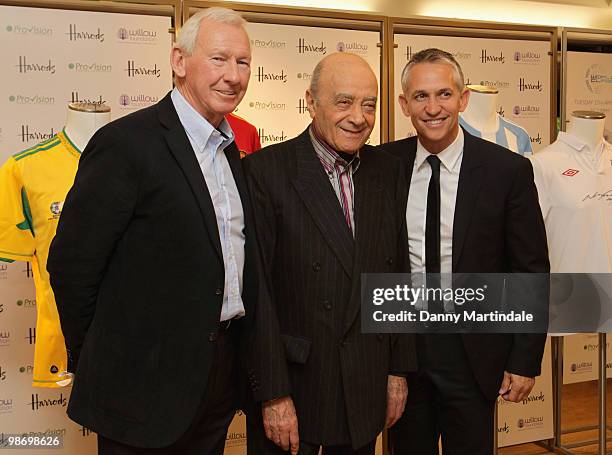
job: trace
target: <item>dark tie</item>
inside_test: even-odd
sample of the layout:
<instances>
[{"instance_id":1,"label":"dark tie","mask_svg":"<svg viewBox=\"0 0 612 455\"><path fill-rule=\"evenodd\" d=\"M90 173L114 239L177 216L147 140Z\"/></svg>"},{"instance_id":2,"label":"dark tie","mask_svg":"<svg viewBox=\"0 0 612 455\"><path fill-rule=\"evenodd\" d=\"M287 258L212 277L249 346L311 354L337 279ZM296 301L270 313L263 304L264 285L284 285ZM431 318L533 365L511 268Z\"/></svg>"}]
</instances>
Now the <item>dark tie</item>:
<instances>
[{"instance_id":1,"label":"dark tie","mask_svg":"<svg viewBox=\"0 0 612 455\"><path fill-rule=\"evenodd\" d=\"M425 267L427 274L427 287L433 289L440 288L441 284L440 275L440 213L440 161L438 157L434 155L429 155L427 159L432 172L428 188L425 237ZM436 298L428 299L428 311L431 313L444 313L443 303Z\"/></svg>"},{"instance_id":2,"label":"dark tie","mask_svg":"<svg viewBox=\"0 0 612 455\"><path fill-rule=\"evenodd\" d=\"M440 273L440 159L434 155L429 155L427 159L432 172L428 187L426 220L425 239L425 264L427 273Z\"/></svg>"}]
</instances>

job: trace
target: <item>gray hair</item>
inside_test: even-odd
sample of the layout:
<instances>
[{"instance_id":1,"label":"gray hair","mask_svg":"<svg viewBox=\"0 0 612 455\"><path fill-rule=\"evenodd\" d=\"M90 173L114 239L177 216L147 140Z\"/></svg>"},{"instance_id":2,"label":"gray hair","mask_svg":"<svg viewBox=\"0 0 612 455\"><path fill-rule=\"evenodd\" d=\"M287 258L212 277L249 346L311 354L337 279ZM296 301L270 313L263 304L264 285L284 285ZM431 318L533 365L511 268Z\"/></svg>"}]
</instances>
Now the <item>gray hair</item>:
<instances>
[{"instance_id":1,"label":"gray hair","mask_svg":"<svg viewBox=\"0 0 612 455\"><path fill-rule=\"evenodd\" d=\"M453 78L459 91L463 91L465 85L464 80L464 76L461 67L451 53L435 48L429 48L418 52L413 55L402 71L401 80L402 91L405 93L409 85L410 71L416 65L423 63L437 63L441 62L449 64L453 69Z\"/></svg>"},{"instance_id":2,"label":"gray hair","mask_svg":"<svg viewBox=\"0 0 612 455\"><path fill-rule=\"evenodd\" d=\"M179 48L190 56L194 51L200 26L203 20L207 20L244 27L247 22L238 12L227 8L219 7L211 7L200 11L193 15L185 22L180 30L174 46Z\"/></svg>"}]
</instances>

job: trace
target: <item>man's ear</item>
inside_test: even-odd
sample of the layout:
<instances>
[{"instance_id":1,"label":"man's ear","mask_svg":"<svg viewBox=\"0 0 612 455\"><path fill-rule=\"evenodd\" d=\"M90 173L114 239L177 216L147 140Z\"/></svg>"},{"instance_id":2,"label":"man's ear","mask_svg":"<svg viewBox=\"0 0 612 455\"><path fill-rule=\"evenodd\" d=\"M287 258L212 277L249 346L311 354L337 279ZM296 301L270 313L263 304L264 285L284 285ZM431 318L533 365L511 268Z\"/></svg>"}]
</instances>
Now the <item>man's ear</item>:
<instances>
[{"instance_id":1,"label":"man's ear","mask_svg":"<svg viewBox=\"0 0 612 455\"><path fill-rule=\"evenodd\" d=\"M404 115L409 118L411 116L408 107L408 102L405 95L403 93L398 96L398 101Z\"/></svg>"},{"instance_id":2,"label":"man's ear","mask_svg":"<svg viewBox=\"0 0 612 455\"><path fill-rule=\"evenodd\" d=\"M469 101L470 94L470 90L466 87L463 91L461 95L460 103L460 107L459 112L464 112L468 105Z\"/></svg>"},{"instance_id":3,"label":"man's ear","mask_svg":"<svg viewBox=\"0 0 612 455\"><path fill-rule=\"evenodd\" d=\"M171 66L174 73L177 77L184 77L186 73L185 62L185 56L183 51L179 47L175 45L172 49L170 59Z\"/></svg>"},{"instance_id":4,"label":"man's ear","mask_svg":"<svg viewBox=\"0 0 612 455\"><path fill-rule=\"evenodd\" d=\"M314 119L315 115L315 105L316 101L312 95L310 91L310 89L306 89L305 95L307 106L308 111L311 118L312 119Z\"/></svg>"}]
</instances>

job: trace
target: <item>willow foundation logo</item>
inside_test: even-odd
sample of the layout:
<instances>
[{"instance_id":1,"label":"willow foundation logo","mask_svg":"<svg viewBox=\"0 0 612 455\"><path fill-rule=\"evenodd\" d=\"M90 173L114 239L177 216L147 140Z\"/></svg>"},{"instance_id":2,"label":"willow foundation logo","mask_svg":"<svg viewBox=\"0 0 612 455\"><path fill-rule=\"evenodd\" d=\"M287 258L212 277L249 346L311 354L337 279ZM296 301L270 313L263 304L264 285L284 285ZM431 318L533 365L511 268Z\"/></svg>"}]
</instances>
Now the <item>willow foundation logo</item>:
<instances>
[{"instance_id":1,"label":"willow foundation logo","mask_svg":"<svg viewBox=\"0 0 612 455\"><path fill-rule=\"evenodd\" d=\"M157 40L157 31L148 29L140 28L134 28L120 27L117 32L117 37L119 42L124 43L147 44L154 44Z\"/></svg>"},{"instance_id":2,"label":"willow foundation logo","mask_svg":"<svg viewBox=\"0 0 612 455\"><path fill-rule=\"evenodd\" d=\"M583 373L592 372L593 368L593 366L592 362L581 362L579 363L572 363L570 369L571 373Z\"/></svg>"},{"instance_id":3,"label":"willow foundation logo","mask_svg":"<svg viewBox=\"0 0 612 455\"><path fill-rule=\"evenodd\" d=\"M299 38L297 47L299 54L312 53L319 53L325 55L327 51L327 48L322 41L319 43L312 44L307 42L304 38Z\"/></svg>"},{"instance_id":4,"label":"willow foundation logo","mask_svg":"<svg viewBox=\"0 0 612 455\"><path fill-rule=\"evenodd\" d=\"M528 51L518 51L518 50L513 53L513 62L517 64L521 64L536 65L541 63L542 58L542 54L538 52Z\"/></svg>"},{"instance_id":5,"label":"willow foundation logo","mask_svg":"<svg viewBox=\"0 0 612 455\"><path fill-rule=\"evenodd\" d=\"M11 345L10 344L10 340L11 334L10 336L10 331L6 330L8 331L0 331L0 347L7 346Z\"/></svg>"},{"instance_id":6,"label":"willow foundation logo","mask_svg":"<svg viewBox=\"0 0 612 455\"><path fill-rule=\"evenodd\" d=\"M347 52L356 54L361 55L368 55L369 46L367 44L356 42L341 42L343 41L337 43L336 48L337 52Z\"/></svg>"},{"instance_id":7,"label":"willow foundation logo","mask_svg":"<svg viewBox=\"0 0 612 455\"><path fill-rule=\"evenodd\" d=\"M540 116L540 110L541 110L540 106L527 104L525 105L515 105L512 110L513 117L520 117L524 118L529 117L534 118Z\"/></svg>"},{"instance_id":8,"label":"willow foundation logo","mask_svg":"<svg viewBox=\"0 0 612 455\"><path fill-rule=\"evenodd\" d=\"M13 399L11 398L0 398L0 414L12 413L13 409Z\"/></svg>"},{"instance_id":9,"label":"willow foundation logo","mask_svg":"<svg viewBox=\"0 0 612 455\"><path fill-rule=\"evenodd\" d=\"M120 95L118 102L122 109L138 109L151 106L159 101L159 97L140 93L135 94L124 94Z\"/></svg>"},{"instance_id":10,"label":"willow foundation logo","mask_svg":"<svg viewBox=\"0 0 612 455\"><path fill-rule=\"evenodd\" d=\"M526 418L519 418L517 422L517 428L520 430L525 430L542 427L544 423L544 416L531 416Z\"/></svg>"},{"instance_id":11,"label":"willow foundation logo","mask_svg":"<svg viewBox=\"0 0 612 455\"><path fill-rule=\"evenodd\" d=\"M100 28L93 32L91 31L82 31L78 29L76 24L69 24L69 31L65 34L69 36L69 41L96 41L101 43L104 42L104 33L102 33Z\"/></svg>"},{"instance_id":12,"label":"willow foundation logo","mask_svg":"<svg viewBox=\"0 0 612 455\"><path fill-rule=\"evenodd\" d=\"M43 63L33 61L29 60L27 56L21 55L19 58L19 63L15 66L20 74L35 73L42 73L55 74L56 70L56 65L52 63L51 58Z\"/></svg>"}]
</instances>

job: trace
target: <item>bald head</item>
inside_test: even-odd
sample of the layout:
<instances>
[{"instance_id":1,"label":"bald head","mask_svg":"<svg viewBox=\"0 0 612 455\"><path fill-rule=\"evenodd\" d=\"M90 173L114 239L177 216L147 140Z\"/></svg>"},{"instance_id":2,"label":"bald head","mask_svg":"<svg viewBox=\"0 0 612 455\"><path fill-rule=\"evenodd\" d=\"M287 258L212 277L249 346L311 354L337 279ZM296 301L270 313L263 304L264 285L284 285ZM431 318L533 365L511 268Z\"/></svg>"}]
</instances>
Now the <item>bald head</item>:
<instances>
[{"instance_id":1,"label":"bald head","mask_svg":"<svg viewBox=\"0 0 612 455\"><path fill-rule=\"evenodd\" d=\"M327 56L319 62L313 73L310 86L306 93L306 99L309 113L313 121L312 126L316 134L335 150L348 153L355 153L363 146L368 139L375 123L378 84L375 75L367 62L357 55L346 53L335 53Z\"/></svg>"},{"instance_id":2,"label":"bald head","mask_svg":"<svg viewBox=\"0 0 612 455\"><path fill-rule=\"evenodd\" d=\"M309 88L310 93L316 98L318 89L322 76L331 72L333 73L348 67L352 69L359 68L363 71L370 74L376 84L376 77L369 65L364 59L352 53L337 52L328 55L318 62L313 72Z\"/></svg>"}]
</instances>

